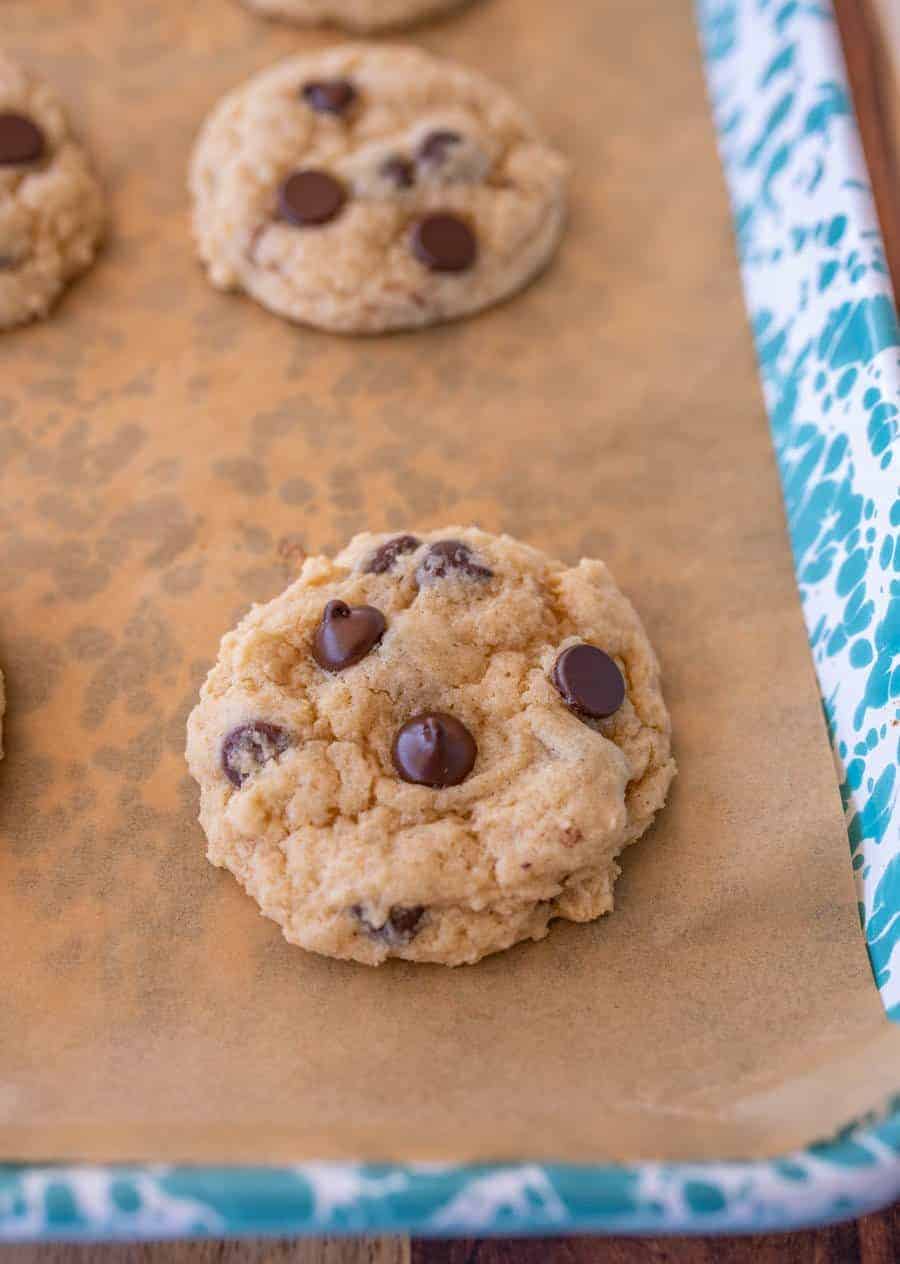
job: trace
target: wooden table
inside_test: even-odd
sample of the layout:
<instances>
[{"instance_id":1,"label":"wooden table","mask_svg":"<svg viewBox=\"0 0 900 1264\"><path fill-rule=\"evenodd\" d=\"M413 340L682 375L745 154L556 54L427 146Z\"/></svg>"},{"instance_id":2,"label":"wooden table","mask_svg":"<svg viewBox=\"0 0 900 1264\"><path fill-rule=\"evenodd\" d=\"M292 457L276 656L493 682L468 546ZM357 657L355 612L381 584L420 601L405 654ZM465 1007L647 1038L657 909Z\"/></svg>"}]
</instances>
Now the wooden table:
<instances>
[{"instance_id":1,"label":"wooden table","mask_svg":"<svg viewBox=\"0 0 900 1264\"><path fill-rule=\"evenodd\" d=\"M900 1264L900 1206L899 1202L885 1212L839 1226L808 1232L738 1239L602 1238L430 1241L399 1239L332 1239L260 1242L206 1242L111 1246L32 1246L0 1247L0 1264L640 1264L886 1264ZM864 146L878 205L895 292L900 290L900 143L900 0L834 0L844 42Z\"/></svg>"},{"instance_id":2,"label":"wooden table","mask_svg":"<svg viewBox=\"0 0 900 1264\"><path fill-rule=\"evenodd\" d=\"M1 1264L897 1264L900 1259L900 1207L888 1212L816 1232L743 1238L697 1239L642 1239L604 1238L461 1240L453 1242L391 1239L181 1243L98 1247L11 1247L0 1251Z\"/></svg>"}]
</instances>

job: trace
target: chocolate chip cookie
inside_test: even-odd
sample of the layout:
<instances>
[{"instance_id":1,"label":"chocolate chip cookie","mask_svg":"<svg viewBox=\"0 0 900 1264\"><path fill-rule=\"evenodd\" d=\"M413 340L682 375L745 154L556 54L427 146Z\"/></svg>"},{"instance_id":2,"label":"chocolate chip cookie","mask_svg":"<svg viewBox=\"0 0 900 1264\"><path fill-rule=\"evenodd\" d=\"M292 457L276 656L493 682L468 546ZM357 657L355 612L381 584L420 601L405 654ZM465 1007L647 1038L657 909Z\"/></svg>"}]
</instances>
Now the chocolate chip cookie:
<instances>
[{"instance_id":1,"label":"chocolate chip cookie","mask_svg":"<svg viewBox=\"0 0 900 1264\"><path fill-rule=\"evenodd\" d=\"M63 109L54 91L0 54L0 329L6 329L45 315L70 280L88 268L93 259L101 234L104 216L101 191L82 146L73 138Z\"/></svg>"},{"instance_id":2,"label":"chocolate chip cookie","mask_svg":"<svg viewBox=\"0 0 900 1264\"><path fill-rule=\"evenodd\" d=\"M351 45L289 59L252 79L220 102L201 131L190 170L194 235L214 286L246 291L269 309L289 319L340 332L377 332L422 326L471 314L519 290L546 264L558 242L564 219L565 162L541 139L528 115L500 89L474 72L408 47Z\"/></svg>"},{"instance_id":3,"label":"chocolate chip cookie","mask_svg":"<svg viewBox=\"0 0 900 1264\"><path fill-rule=\"evenodd\" d=\"M460 6L466 0L244 0L248 7L268 16L277 17L304 24L334 24L354 31L372 31L405 27Z\"/></svg>"},{"instance_id":4,"label":"chocolate chip cookie","mask_svg":"<svg viewBox=\"0 0 900 1264\"><path fill-rule=\"evenodd\" d=\"M643 834L664 802L674 769L657 661L637 615L599 560L567 566L516 540L470 528L357 538L336 558L309 557L297 581L271 602L254 608L224 640L188 725L187 763L201 788L201 817L211 863L229 869L291 942L326 955L377 965L389 957L457 965L544 935L554 917L585 922L611 910L620 851Z\"/></svg>"}]
</instances>

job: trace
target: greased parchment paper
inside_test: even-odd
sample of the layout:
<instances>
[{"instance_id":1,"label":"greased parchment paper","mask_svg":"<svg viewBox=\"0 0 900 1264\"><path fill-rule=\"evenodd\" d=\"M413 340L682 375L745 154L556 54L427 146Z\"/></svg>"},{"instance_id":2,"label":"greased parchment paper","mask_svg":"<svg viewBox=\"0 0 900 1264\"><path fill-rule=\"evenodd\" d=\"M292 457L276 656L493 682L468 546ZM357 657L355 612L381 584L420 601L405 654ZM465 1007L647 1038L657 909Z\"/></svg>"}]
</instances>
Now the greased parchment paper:
<instances>
[{"instance_id":1,"label":"greased parchment paper","mask_svg":"<svg viewBox=\"0 0 900 1264\"><path fill-rule=\"evenodd\" d=\"M519 93L572 161L571 224L557 262L529 292L479 319L417 335L350 341L288 326L243 299L213 292L195 263L188 230L185 167L198 122L223 91L280 56L337 38L260 22L232 0L4 0L4 44L66 92L111 192L113 232L102 260L48 321L0 341L0 659L8 680L7 757L0 767L0 1158L279 1160L334 1156L371 1159L612 1158L767 1155L829 1133L900 1086L900 1037L882 1016L858 929L844 827L793 578L773 458L757 382L688 1L485 0L412 38L482 68ZM548 939L459 970L394 964L378 970L324 960L288 946L227 874L208 867L183 757L185 719L222 634L248 605L282 589L305 552L336 550L354 531L471 521L516 534L562 557L602 556L639 607L661 656L681 775L656 829L627 854L614 915L588 928L558 924Z\"/></svg>"}]
</instances>

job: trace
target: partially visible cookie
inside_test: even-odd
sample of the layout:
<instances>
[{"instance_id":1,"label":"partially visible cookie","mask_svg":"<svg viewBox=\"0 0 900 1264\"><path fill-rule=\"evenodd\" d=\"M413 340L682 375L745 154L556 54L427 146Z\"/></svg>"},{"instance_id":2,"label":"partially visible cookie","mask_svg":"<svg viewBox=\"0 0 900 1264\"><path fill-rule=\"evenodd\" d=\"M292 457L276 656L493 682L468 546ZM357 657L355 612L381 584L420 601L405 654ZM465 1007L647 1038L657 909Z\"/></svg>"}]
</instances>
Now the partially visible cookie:
<instances>
[{"instance_id":1,"label":"partially visible cookie","mask_svg":"<svg viewBox=\"0 0 900 1264\"><path fill-rule=\"evenodd\" d=\"M619 853L644 833L663 804L674 770L657 661L636 613L600 561L567 566L509 537L453 527L419 534L357 536L337 558L309 557L298 579L277 598L253 609L225 639L188 724L187 759L201 790L200 816L212 864L228 868L293 943L330 956L377 965L389 957L454 965L473 961L525 939L541 939L554 917L586 922L612 909Z\"/></svg>"},{"instance_id":2,"label":"partially visible cookie","mask_svg":"<svg viewBox=\"0 0 900 1264\"><path fill-rule=\"evenodd\" d=\"M405 27L459 6L467 0L244 0L248 7L264 14L304 24L333 24L361 32Z\"/></svg>"},{"instance_id":3,"label":"partially visible cookie","mask_svg":"<svg viewBox=\"0 0 900 1264\"><path fill-rule=\"evenodd\" d=\"M71 134L64 110L53 90L0 54L0 329L6 329L45 315L70 280L87 269L93 260L102 230L104 217L102 193L82 146Z\"/></svg>"},{"instance_id":4,"label":"partially visible cookie","mask_svg":"<svg viewBox=\"0 0 900 1264\"><path fill-rule=\"evenodd\" d=\"M200 133L191 166L194 235L211 280L219 288L244 290L274 312L297 321L339 332L376 332L422 326L472 313L521 289L549 259L563 230L566 163L540 138L529 116L503 91L477 73L409 47L348 45L286 60L232 92L216 107Z\"/></svg>"},{"instance_id":5,"label":"partially visible cookie","mask_svg":"<svg viewBox=\"0 0 900 1264\"><path fill-rule=\"evenodd\" d=\"M5 683L2 671L0 671L0 759L2 759L4 754L3 741L3 718L5 714L6 705L5 692Z\"/></svg>"}]
</instances>

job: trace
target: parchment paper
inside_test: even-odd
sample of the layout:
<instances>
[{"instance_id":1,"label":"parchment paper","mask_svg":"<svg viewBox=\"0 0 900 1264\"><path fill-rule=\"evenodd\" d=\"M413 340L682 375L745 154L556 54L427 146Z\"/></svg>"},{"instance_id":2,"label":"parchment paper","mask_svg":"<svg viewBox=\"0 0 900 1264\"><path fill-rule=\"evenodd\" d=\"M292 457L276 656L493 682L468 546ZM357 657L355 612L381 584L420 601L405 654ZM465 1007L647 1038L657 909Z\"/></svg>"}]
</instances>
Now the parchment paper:
<instances>
[{"instance_id":1,"label":"parchment paper","mask_svg":"<svg viewBox=\"0 0 900 1264\"><path fill-rule=\"evenodd\" d=\"M571 226L556 264L526 294L479 319L415 336L350 341L289 327L245 299L214 293L194 262L183 177L195 128L221 92L279 56L335 39L259 22L232 0L5 0L4 39L11 52L60 84L90 140L112 198L113 233L102 260L48 321L0 342L0 658L8 678L7 757L0 767L0 1158L271 1160L337 1156L374 1159L611 1158L767 1155L826 1134L900 1087L900 1033L889 1029L870 977L857 922L844 828L790 562L776 474L756 376L688 1L487 0L414 36L430 48L471 61L520 93L573 163ZM208 866L183 757L184 721L221 636L249 603L280 591L305 551L333 551L355 530L438 525L455 519L508 530L563 557L603 556L640 609L661 657L681 773L658 827L627 855L614 915L588 928L559 924L547 939L464 969L337 964L288 947L229 876Z\"/></svg>"}]
</instances>

